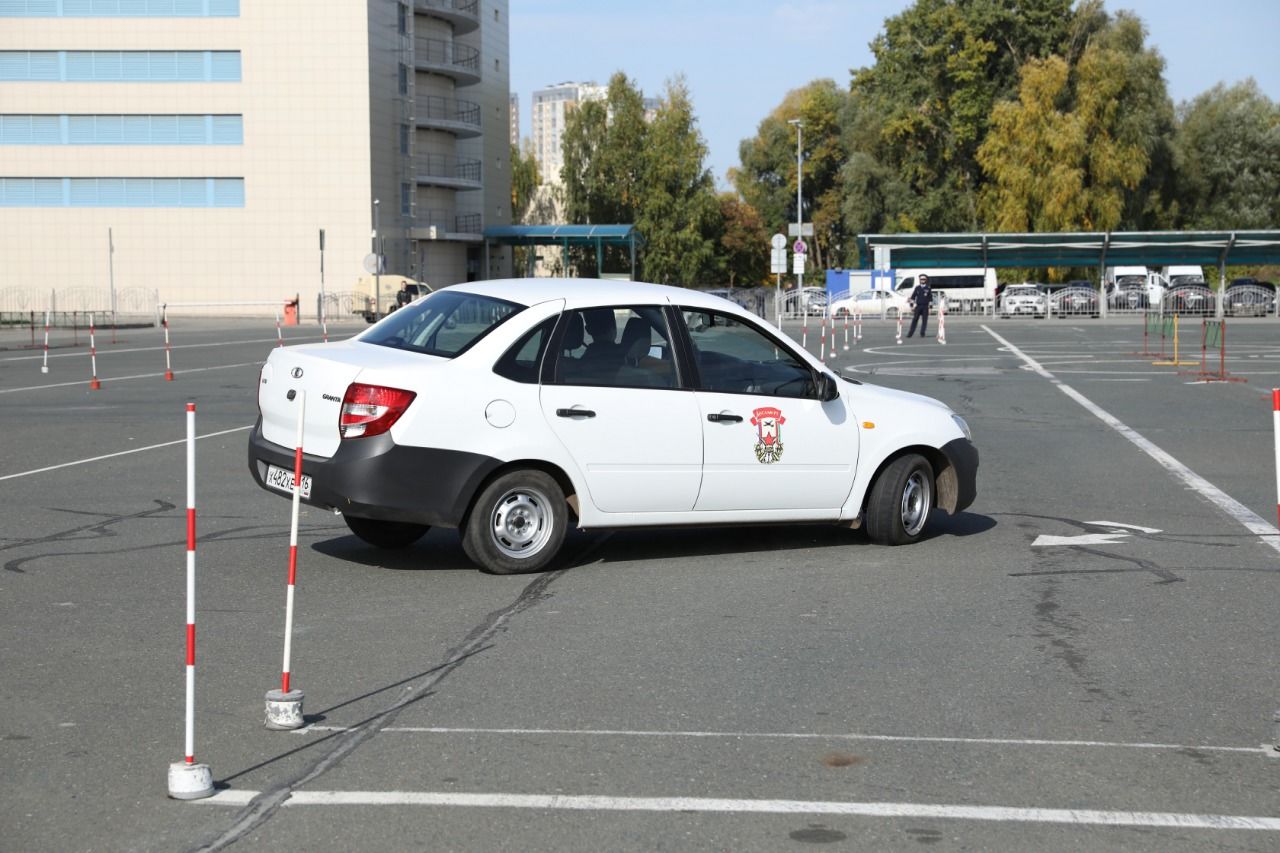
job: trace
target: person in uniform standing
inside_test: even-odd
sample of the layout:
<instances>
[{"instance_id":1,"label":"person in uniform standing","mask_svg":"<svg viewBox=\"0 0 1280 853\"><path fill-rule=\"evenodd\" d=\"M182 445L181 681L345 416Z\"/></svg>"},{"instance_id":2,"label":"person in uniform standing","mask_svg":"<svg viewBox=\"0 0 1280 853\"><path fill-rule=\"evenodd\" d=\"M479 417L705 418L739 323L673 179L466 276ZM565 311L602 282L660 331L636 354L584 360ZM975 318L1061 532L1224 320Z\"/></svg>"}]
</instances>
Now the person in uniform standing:
<instances>
[{"instance_id":1,"label":"person in uniform standing","mask_svg":"<svg viewBox=\"0 0 1280 853\"><path fill-rule=\"evenodd\" d=\"M926 337L929 312L932 299L932 294L927 274L921 274L918 278L918 282L912 292L909 303L913 310L913 315L907 337L913 337L918 322L920 322L921 338Z\"/></svg>"}]
</instances>

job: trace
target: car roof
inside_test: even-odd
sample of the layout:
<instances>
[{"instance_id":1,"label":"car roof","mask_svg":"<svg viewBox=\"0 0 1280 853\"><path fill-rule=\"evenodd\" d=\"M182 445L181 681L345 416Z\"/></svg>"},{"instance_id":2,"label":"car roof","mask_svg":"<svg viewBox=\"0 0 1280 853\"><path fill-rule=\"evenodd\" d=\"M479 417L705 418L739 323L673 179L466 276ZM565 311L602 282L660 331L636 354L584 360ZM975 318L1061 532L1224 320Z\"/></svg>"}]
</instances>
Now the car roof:
<instances>
[{"instance_id":1,"label":"car roof","mask_svg":"<svg viewBox=\"0 0 1280 853\"><path fill-rule=\"evenodd\" d=\"M565 299L567 308L597 305L657 304L669 300L684 306L722 310L728 307L739 308L733 302L704 291L640 282L605 279L570 278L537 278L487 280L455 285L445 289L498 298L529 306L552 300Z\"/></svg>"}]
</instances>

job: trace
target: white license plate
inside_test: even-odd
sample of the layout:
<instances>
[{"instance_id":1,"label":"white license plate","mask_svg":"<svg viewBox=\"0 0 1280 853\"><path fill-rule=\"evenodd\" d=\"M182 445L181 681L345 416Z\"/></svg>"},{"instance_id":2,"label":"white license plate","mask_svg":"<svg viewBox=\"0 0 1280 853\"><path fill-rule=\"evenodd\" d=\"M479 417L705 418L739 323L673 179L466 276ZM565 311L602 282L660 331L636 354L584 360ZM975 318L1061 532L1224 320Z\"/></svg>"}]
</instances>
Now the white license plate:
<instances>
[{"instance_id":1,"label":"white license plate","mask_svg":"<svg viewBox=\"0 0 1280 853\"><path fill-rule=\"evenodd\" d=\"M293 487L293 472L273 465L268 465L265 481L268 486L281 491L292 493ZM303 474L301 478L300 494L302 498L309 498L311 494L312 482L311 476Z\"/></svg>"}]
</instances>

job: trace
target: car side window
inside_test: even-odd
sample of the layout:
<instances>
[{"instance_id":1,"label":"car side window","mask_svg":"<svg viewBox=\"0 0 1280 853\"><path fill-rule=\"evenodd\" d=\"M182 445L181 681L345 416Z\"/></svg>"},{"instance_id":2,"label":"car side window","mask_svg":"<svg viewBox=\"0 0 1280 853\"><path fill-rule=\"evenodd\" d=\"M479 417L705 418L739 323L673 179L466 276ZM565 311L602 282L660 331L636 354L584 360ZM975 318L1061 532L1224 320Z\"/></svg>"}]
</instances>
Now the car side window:
<instances>
[{"instance_id":1,"label":"car side window","mask_svg":"<svg viewBox=\"0 0 1280 853\"><path fill-rule=\"evenodd\" d=\"M517 382L535 384L539 381L539 370L547 344L558 318L553 316L527 332L501 356L494 366L494 373Z\"/></svg>"},{"instance_id":2,"label":"car side window","mask_svg":"<svg viewBox=\"0 0 1280 853\"><path fill-rule=\"evenodd\" d=\"M553 381L557 384L614 387L675 388L679 383L664 310L654 305L633 307L602 307L567 311L565 315L565 331L559 342Z\"/></svg>"},{"instance_id":3,"label":"car side window","mask_svg":"<svg viewBox=\"0 0 1280 853\"><path fill-rule=\"evenodd\" d=\"M699 375L699 390L727 393L756 394L797 398L815 397L817 392L814 380L814 371L786 348L751 324L733 315L699 309L681 309L689 331Z\"/></svg>"}]
</instances>

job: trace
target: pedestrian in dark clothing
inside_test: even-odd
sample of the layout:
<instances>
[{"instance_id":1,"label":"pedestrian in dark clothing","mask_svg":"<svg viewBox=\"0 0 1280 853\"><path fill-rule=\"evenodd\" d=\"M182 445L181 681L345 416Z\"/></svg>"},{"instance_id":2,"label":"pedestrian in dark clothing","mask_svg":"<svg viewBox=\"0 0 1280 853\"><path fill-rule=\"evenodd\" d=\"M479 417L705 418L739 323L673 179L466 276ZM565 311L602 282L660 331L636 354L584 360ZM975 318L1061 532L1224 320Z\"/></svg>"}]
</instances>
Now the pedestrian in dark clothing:
<instances>
[{"instance_id":1,"label":"pedestrian in dark clothing","mask_svg":"<svg viewBox=\"0 0 1280 853\"><path fill-rule=\"evenodd\" d=\"M918 282L913 290L909 302L914 311L907 337L913 337L918 322L920 322L921 332L921 338L926 337L929 313L932 297L928 276L922 273L918 278Z\"/></svg>"}]
</instances>

